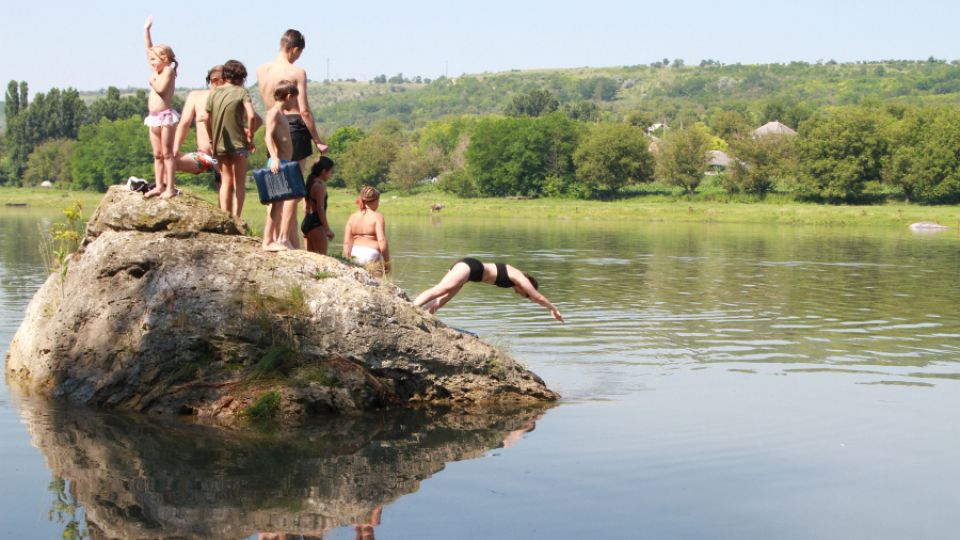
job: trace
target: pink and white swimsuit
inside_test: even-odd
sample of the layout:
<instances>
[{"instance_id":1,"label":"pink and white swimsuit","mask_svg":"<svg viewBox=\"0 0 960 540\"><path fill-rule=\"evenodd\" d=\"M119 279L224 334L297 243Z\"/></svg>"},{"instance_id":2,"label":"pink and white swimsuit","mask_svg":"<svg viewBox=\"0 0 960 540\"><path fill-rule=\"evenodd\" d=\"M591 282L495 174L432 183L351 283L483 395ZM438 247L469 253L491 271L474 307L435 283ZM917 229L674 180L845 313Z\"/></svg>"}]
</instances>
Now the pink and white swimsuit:
<instances>
[{"instance_id":1,"label":"pink and white swimsuit","mask_svg":"<svg viewBox=\"0 0 960 540\"><path fill-rule=\"evenodd\" d=\"M162 111L151 113L144 119L144 125L151 127L159 127L176 125L180 119L180 115L174 110L169 108Z\"/></svg>"}]
</instances>

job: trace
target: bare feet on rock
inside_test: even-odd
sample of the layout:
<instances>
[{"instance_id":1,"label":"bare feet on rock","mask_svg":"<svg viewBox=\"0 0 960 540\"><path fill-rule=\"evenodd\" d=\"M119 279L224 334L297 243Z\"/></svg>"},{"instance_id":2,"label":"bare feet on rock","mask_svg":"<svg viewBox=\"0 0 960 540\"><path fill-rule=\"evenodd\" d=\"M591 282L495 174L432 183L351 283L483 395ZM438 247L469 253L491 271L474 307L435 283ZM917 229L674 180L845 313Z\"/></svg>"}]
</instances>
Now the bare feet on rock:
<instances>
[{"instance_id":1,"label":"bare feet on rock","mask_svg":"<svg viewBox=\"0 0 960 540\"><path fill-rule=\"evenodd\" d=\"M293 249L293 246L287 240L282 242L272 242L266 245L264 249L269 252L273 252L284 251Z\"/></svg>"},{"instance_id":2,"label":"bare feet on rock","mask_svg":"<svg viewBox=\"0 0 960 540\"><path fill-rule=\"evenodd\" d=\"M165 192L165 187L158 184L152 189L148 191L144 194L144 198L150 198L158 196Z\"/></svg>"}]
</instances>

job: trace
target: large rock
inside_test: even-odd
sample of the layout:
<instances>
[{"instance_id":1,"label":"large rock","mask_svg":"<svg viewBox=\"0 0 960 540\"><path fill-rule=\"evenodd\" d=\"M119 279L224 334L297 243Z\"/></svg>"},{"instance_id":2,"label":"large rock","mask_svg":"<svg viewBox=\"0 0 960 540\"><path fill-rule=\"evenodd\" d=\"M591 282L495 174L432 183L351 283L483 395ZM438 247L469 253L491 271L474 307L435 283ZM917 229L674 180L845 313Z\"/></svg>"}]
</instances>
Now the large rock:
<instances>
[{"instance_id":1,"label":"large rock","mask_svg":"<svg viewBox=\"0 0 960 540\"><path fill-rule=\"evenodd\" d=\"M144 200L140 194L113 186L94 213L81 249L70 258L66 273L53 273L34 297L10 347L7 360L8 379L30 392L107 408L228 419L244 415L297 419L316 412L350 412L399 405L438 404L464 407L495 402L524 403L555 400L558 396L507 354L475 338L448 328L438 319L413 307L403 291L337 259L299 251L268 253L260 249L258 240L244 235L247 226L188 193L170 200Z\"/></svg>"}]
</instances>

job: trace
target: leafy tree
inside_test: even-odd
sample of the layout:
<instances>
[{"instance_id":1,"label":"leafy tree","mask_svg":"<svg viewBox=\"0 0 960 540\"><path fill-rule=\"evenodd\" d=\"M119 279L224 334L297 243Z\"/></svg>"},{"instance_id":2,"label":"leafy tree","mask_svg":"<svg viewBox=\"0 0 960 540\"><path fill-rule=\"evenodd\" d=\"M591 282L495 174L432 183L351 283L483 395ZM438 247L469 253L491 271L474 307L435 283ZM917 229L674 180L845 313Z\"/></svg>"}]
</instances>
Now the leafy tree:
<instances>
[{"instance_id":1,"label":"leafy tree","mask_svg":"<svg viewBox=\"0 0 960 540\"><path fill-rule=\"evenodd\" d=\"M893 130L892 151L884 168L883 176L902 188L907 200L934 203L955 203L960 201L960 119L960 113L953 107L937 107L911 110Z\"/></svg>"},{"instance_id":2,"label":"leafy tree","mask_svg":"<svg viewBox=\"0 0 960 540\"><path fill-rule=\"evenodd\" d=\"M21 81L19 84L19 106L21 111L27 108L29 104L28 99L28 95L29 89L27 81Z\"/></svg>"},{"instance_id":3,"label":"leafy tree","mask_svg":"<svg viewBox=\"0 0 960 540\"><path fill-rule=\"evenodd\" d=\"M657 122L655 115L646 111L641 111L633 111L627 114L624 121L629 125L645 130Z\"/></svg>"},{"instance_id":4,"label":"leafy tree","mask_svg":"<svg viewBox=\"0 0 960 540\"><path fill-rule=\"evenodd\" d=\"M567 103L562 108L563 112L572 119L584 122L596 122L600 120L601 113L600 109L595 103L587 101L577 101L579 102Z\"/></svg>"},{"instance_id":5,"label":"leafy tree","mask_svg":"<svg viewBox=\"0 0 960 540\"><path fill-rule=\"evenodd\" d=\"M440 164L442 160L442 156L439 150L434 148L427 151L415 144L409 144L398 152L395 159L390 165L388 176L391 187L410 192L421 184L423 180L436 176L440 171Z\"/></svg>"},{"instance_id":6,"label":"leafy tree","mask_svg":"<svg viewBox=\"0 0 960 540\"><path fill-rule=\"evenodd\" d=\"M740 111L732 110L721 110L710 117L710 129L720 137L727 140L745 137L754 129L747 115Z\"/></svg>"},{"instance_id":7,"label":"leafy tree","mask_svg":"<svg viewBox=\"0 0 960 540\"><path fill-rule=\"evenodd\" d=\"M71 166L71 157L76 141L69 139L54 139L45 142L36 147L30 155L23 179L23 186L35 186L47 181L57 184L69 185L72 181Z\"/></svg>"},{"instance_id":8,"label":"leafy tree","mask_svg":"<svg viewBox=\"0 0 960 540\"><path fill-rule=\"evenodd\" d=\"M862 193L865 182L881 180L882 162L889 152L888 130L891 120L885 111L876 108L848 107L815 116L802 124L797 139L800 178L806 194L832 201L849 200L855 199Z\"/></svg>"},{"instance_id":9,"label":"leafy tree","mask_svg":"<svg viewBox=\"0 0 960 540\"><path fill-rule=\"evenodd\" d=\"M455 194L462 197L476 197L479 193L475 183L468 173L463 169L457 169L447 170L439 175L437 183L438 188L443 191Z\"/></svg>"},{"instance_id":10,"label":"leafy tree","mask_svg":"<svg viewBox=\"0 0 960 540\"><path fill-rule=\"evenodd\" d=\"M771 135L762 138L743 137L732 140L730 144L735 159L730 168L729 181L725 187L732 192L742 192L763 195L771 190L776 180L795 167L795 137L786 135Z\"/></svg>"},{"instance_id":11,"label":"leafy tree","mask_svg":"<svg viewBox=\"0 0 960 540\"><path fill-rule=\"evenodd\" d=\"M351 144L337 161L337 169L348 187L358 190L365 185L380 186L388 180L391 165L397 155L399 144L397 137L381 132L372 134Z\"/></svg>"},{"instance_id":12,"label":"leafy tree","mask_svg":"<svg viewBox=\"0 0 960 540\"><path fill-rule=\"evenodd\" d=\"M528 93L514 95L507 107L505 111L507 115L517 117L523 116L534 117L545 115L553 112L557 110L559 106L559 102L549 90L535 90Z\"/></svg>"},{"instance_id":13,"label":"leafy tree","mask_svg":"<svg viewBox=\"0 0 960 540\"><path fill-rule=\"evenodd\" d=\"M654 160L648 149L650 142L641 129L624 124L598 124L592 128L580 143L573 155L577 178L584 184L591 187L604 186L614 191L618 190L632 182L648 182L652 180L654 165Z\"/></svg>"},{"instance_id":14,"label":"leafy tree","mask_svg":"<svg viewBox=\"0 0 960 540\"><path fill-rule=\"evenodd\" d=\"M132 116L143 117L148 114L146 91L138 90L135 94L122 97L118 88L110 86L107 90L104 97L93 102L89 108L90 123L98 123L101 119L114 120L128 118Z\"/></svg>"},{"instance_id":15,"label":"leafy tree","mask_svg":"<svg viewBox=\"0 0 960 540\"><path fill-rule=\"evenodd\" d=\"M24 108L25 96L21 95L19 112L7 125L7 147L15 175L19 177L25 169L30 154L36 146L47 140L59 138L76 138L80 125L86 120L86 106L81 100L78 92L74 89L61 90L54 88L48 94L38 93L31 104ZM22 84L21 89L26 89Z\"/></svg>"},{"instance_id":16,"label":"leafy tree","mask_svg":"<svg viewBox=\"0 0 960 540\"><path fill-rule=\"evenodd\" d=\"M778 98L767 102L764 106L761 116L761 123L765 123L773 121L778 121L796 130L803 121L807 119L812 115L813 111L810 106L804 103L784 98Z\"/></svg>"},{"instance_id":17,"label":"leafy tree","mask_svg":"<svg viewBox=\"0 0 960 540\"><path fill-rule=\"evenodd\" d=\"M460 143L462 138L468 134L475 122L475 117L459 116L428 123L421 131L419 139L421 147L425 149L434 148L439 149L444 156L449 158Z\"/></svg>"},{"instance_id":18,"label":"leafy tree","mask_svg":"<svg viewBox=\"0 0 960 540\"><path fill-rule=\"evenodd\" d=\"M366 137L366 133L362 129L352 126L342 126L334 131L327 140L328 148L329 153L336 159L336 157L342 155L349 147L353 143Z\"/></svg>"},{"instance_id":19,"label":"leafy tree","mask_svg":"<svg viewBox=\"0 0 960 540\"><path fill-rule=\"evenodd\" d=\"M537 195L542 192L545 179L552 176L561 177L573 174L572 155L579 139L580 125L560 112L538 118L510 118L490 117L479 119L471 135L470 145L466 152L467 172L475 182L479 193L488 196L499 196L515 194Z\"/></svg>"},{"instance_id":20,"label":"leafy tree","mask_svg":"<svg viewBox=\"0 0 960 540\"><path fill-rule=\"evenodd\" d=\"M614 99L619 89L619 84L615 80L608 77L593 77L586 79L580 79L577 83L577 90L581 98L589 100L609 101Z\"/></svg>"},{"instance_id":21,"label":"leafy tree","mask_svg":"<svg viewBox=\"0 0 960 540\"><path fill-rule=\"evenodd\" d=\"M695 125L688 128L674 129L667 132L665 137L658 147L658 153L656 157L656 169L658 177L663 181L670 184L681 186L687 194L695 192L703 177L707 161L707 152L710 148L711 136L701 125Z\"/></svg>"},{"instance_id":22,"label":"leafy tree","mask_svg":"<svg viewBox=\"0 0 960 540\"><path fill-rule=\"evenodd\" d=\"M4 105L4 112L7 123L18 114L20 110L20 101L18 91L18 86L16 81L12 80L8 84L8 88L5 96Z\"/></svg>"},{"instance_id":23,"label":"leafy tree","mask_svg":"<svg viewBox=\"0 0 960 540\"><path fill-rule=\"evenodd\" d=\"M87 125L80 128L77 142L74 148L71 166L74 185L82 189L105 191L108 186L125 180L130 176L153 178L153 155L147 130L143 128L142 120L134 117L112 121L103 118L99 123Z\"/></svg>"}]
</instances>

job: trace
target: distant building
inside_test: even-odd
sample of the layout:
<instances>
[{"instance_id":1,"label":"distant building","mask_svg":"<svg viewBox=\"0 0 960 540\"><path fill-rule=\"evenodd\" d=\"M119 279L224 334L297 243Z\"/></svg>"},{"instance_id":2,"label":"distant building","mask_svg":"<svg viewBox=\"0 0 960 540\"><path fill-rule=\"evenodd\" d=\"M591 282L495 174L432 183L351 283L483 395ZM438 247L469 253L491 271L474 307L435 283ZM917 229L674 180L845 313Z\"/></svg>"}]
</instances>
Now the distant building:
<instances>
[{"instance_id":1,"label":"distant building","mask_svg":"<svg viewBox=\"0 0 960 540\"><path fill-rule=\"evenodd\" d=\"M797 135L797 132L788 126L777 121L771 121L752 132L753 137L758 138L773 135L791 135L789 136Z\"/></svg>"},{"instance_id":2,"label":"distant building","mask_svg":"<svg viewBox=\"0 0 960 540\"><path fill-rule=\"evenodd\" d=\"M707 152L707 159L708 157L707 165L712 169L719 171L727 169L733 162L732 158L724 152L719 150L711 150Z\"/></svg>"}]
</instances>

